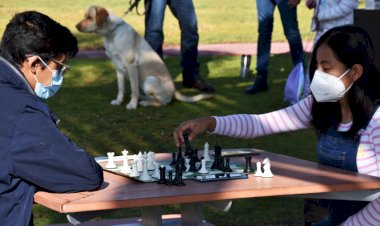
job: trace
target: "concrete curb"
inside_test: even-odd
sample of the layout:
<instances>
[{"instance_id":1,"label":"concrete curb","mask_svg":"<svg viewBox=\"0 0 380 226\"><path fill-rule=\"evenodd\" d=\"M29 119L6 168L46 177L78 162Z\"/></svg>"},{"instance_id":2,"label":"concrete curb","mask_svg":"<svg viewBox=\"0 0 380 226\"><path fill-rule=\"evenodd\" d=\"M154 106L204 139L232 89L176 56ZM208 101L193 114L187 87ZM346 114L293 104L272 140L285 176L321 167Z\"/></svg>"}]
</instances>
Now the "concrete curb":
<instances>
[{"instance_id":1,"label":"concrete curb","mask_svg":"<svg viewBox=\"0 0 380 226\"><path fill-rule=\"evenodd\" d=\"M244 54L251 55L257 55L257 43L224 43L222 44L213 44L199 45L198 48L199 55L204 56L212 55L229 56L239 56ZM104 50L80 50L77 55L77 58L105 58L106 56ZM289 46L287 42L274 42L271 46L271 54L283 54L289 52ZM164 55L172 56L176 56L180 55L180 47L176 46L168 46L164 48ZM314 42L310 41L303 44L306 52L310 52Z\"/></svg>"}]
</instances>

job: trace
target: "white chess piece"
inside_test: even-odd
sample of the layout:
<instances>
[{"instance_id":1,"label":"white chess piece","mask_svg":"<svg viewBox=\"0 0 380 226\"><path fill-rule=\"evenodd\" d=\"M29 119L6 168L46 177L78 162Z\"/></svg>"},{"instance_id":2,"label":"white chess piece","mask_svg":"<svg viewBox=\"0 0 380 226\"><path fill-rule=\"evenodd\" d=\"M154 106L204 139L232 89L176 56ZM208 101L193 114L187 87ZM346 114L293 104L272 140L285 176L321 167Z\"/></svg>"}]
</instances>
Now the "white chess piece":
<instances>
[{"instance_id":1,"label":"white chess piece","mask_svg":"<svg viewBox=\"0 0 380 226\"><path fill-rule=\"evenodd\" d=\"M206 168L206 161L207 160L203 159L201 161L202 166L201 164L201 168L198 172L201 174L207 174L208 172L208 170Z\"/></svg>"},{"instance_id":2,"label":"white chess piece","mask_svg":"<svg viewBox=\"0 0 380 226\"><path fill-rule=\"evenodd\" d=\"M128 164L128 151L124 149L122 152L123 156L123 165L121 169L121 173L129 174L131 173L131 169Z\"/></svg>"},{"instance_id":3,"label":"white chess piece","mask_svg":"<svg viewBox=\"0 0 380 226\"><path fill-rule=\"evenodd\" d=\"M147 181L152 180L151 176L149 175L147 166L148 164L147 157L146 153L144 153L143 162L143 171L139 178L139 179L143 181Z\"/></svg>"},{"instance_id":4,"label":"white chess piece","mask_svg":"<svg viewBox=\"0 0 380 226\"><path fill-rule=\"evenodd\" d=\"M187 158L185 160L185 169L186 167L185 172L188 172L190 168L190 163L189 165L190 160L191 159Z\"/></svg>"},{"instance_id":5,"label":"white chess piece","mask_svg":"<svg viewBox=\"0 0 380 226\"><path fill-rule=\"evenodd\" d=\"M153 177L159 179L160 177L159 164L155 161L154 160L153 164L155 168L154 172L152 176Z\"/></svg>"},{"instance_id":6,"label":"white chess piece","mask_svg":"<svg viewBox=\"0 0 380 226\"><path fill-rule=\"evenodd\" d=\"M116 165L114 161L114 152L107 152L108 160L108 164L107 162L106 168L116 168Z\"/></svg>"},{"instance_id":7,"label":"white chess piece","mask_svg":"<svg viewBox=\"0 0 380 226\"><path fill-rule=\"evenodd\" d=\"M129 175L129 176L134 177L138 177L140 175L137 168L137 162L135 159L132 164L132 169L130 174Z\"/></svg>"},{"instance_id":8,"label":"white chess piece","mask_svg":"<svg viewBox=\"0 0 380 226\"><path fill-rule=\"evenodd\" d=\"M211 159L209 155L209 145L207 141L204 146L204 151L203 156L206 161L207 162L211 161Z\"/></svg>"},{"instance_id":9,"label":"white chess piece","mask_svg":"<svg viewBox=\"0 0 380 226\"><path fill-rule=\"evenodd\" d=\"M264 171L262 177L270 178L273 177L273 173L271 171L271 166L269 158L265 158L263 161L263 167Z\"/></svg>"},{"instance_id":10,"label":"white chess piece","mask_svg":"<svg viewBox=\"0 0 380 226\"><path fill-rule=\"evenodd\" d=\"M149 151L147 155L148 164L147 166L148 170L155 170L155 165L154 167L153 163L155 160L155 153L150 151Z\"/></svg>"},{"instance_id":11,"label":"white chess piece","mask_svg":"<svg viewBox=\"0 0 380 226\"><path fill-rule=\"evenodd\" d=\"M262 177L263 174L261 166L261 162L258 161L256 164L256 171L254 175L254 176L258 177Z\"/></svg>"},{"instance_id":12,"label":"white chess piece","mask_svg":"<svg viewBox=\"0 0 380 226\"><path fill-rule=\"evenodd\" d=\"M143 171L143 155L141 151L140 151L137 156L137 169L140 173L141 172Z\"/></svg>"}]
</instances>

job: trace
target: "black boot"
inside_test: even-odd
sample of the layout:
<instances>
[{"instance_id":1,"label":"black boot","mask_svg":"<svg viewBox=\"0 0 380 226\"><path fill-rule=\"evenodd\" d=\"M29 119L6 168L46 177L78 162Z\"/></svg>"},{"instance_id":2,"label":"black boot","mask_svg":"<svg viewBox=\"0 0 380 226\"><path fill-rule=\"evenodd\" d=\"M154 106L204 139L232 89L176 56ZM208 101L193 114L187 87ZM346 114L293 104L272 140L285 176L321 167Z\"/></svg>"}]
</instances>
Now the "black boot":
<instances>
[{"instance_id":1,"label":"black boot","mask_svg":"<svg viewBox=\"0 0 380 226\"><path fill-rule=\"evenodd\" d=\"M254 85L252 85L245 89L245 94L251 94L251 95L256 93L259 92L268 90L267 79L267 75L259 74L257 74L256 78L253 84Z\"/></svg>"}]
</instances>

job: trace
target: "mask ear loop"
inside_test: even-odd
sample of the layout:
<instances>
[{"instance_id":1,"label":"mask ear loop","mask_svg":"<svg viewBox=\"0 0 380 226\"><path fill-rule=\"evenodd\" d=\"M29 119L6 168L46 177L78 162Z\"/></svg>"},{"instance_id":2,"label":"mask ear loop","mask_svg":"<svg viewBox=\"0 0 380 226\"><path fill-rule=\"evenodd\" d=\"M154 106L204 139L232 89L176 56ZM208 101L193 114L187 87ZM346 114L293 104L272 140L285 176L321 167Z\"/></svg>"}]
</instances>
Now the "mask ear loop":
<instances>
[{"instance_id":1,"label":"mask ear loop","mask_svg":"<svg viewBox=\"0 0 380 226\"><path fill-rule=\"evenodd\" d=\"M354 82L352 82L348 88L344 91L340 97L343 97L350 89L353 85ZM345 76L347 73L348 75L348 72L353 68L351 68L347 70L339 77L339 80L341 80L341 78Z\"/></svg>"}]
</instances>

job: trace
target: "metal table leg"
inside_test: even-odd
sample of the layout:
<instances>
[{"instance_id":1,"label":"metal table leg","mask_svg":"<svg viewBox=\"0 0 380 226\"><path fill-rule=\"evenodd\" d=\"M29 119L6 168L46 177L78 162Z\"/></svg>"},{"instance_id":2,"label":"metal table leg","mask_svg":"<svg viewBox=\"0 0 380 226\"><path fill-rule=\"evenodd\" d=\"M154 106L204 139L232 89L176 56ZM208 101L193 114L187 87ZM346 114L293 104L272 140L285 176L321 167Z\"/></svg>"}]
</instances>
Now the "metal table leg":
<instances>
[{"instance_id":1,"label":"metal table leg","mask_svg":"<svg viewBox=\"0 0 380 226\"><path fill-rule=\"evenodd\" d=\"M181 204L181 226L202 226L203 224L203 218L202 207L202 203L189 203L185 204Z\"/></svg>"},{"instance_id":2,"label":"metal table leg","mask_svg":"<svg viewBox=\"0 0 380 226\"><path fill-rule=\"evenodd\" d=\"M162 207L160 206L149 206L147 207L142 207L142 226L158 226L162 225Z\"/></svg>"}]
</instances>

